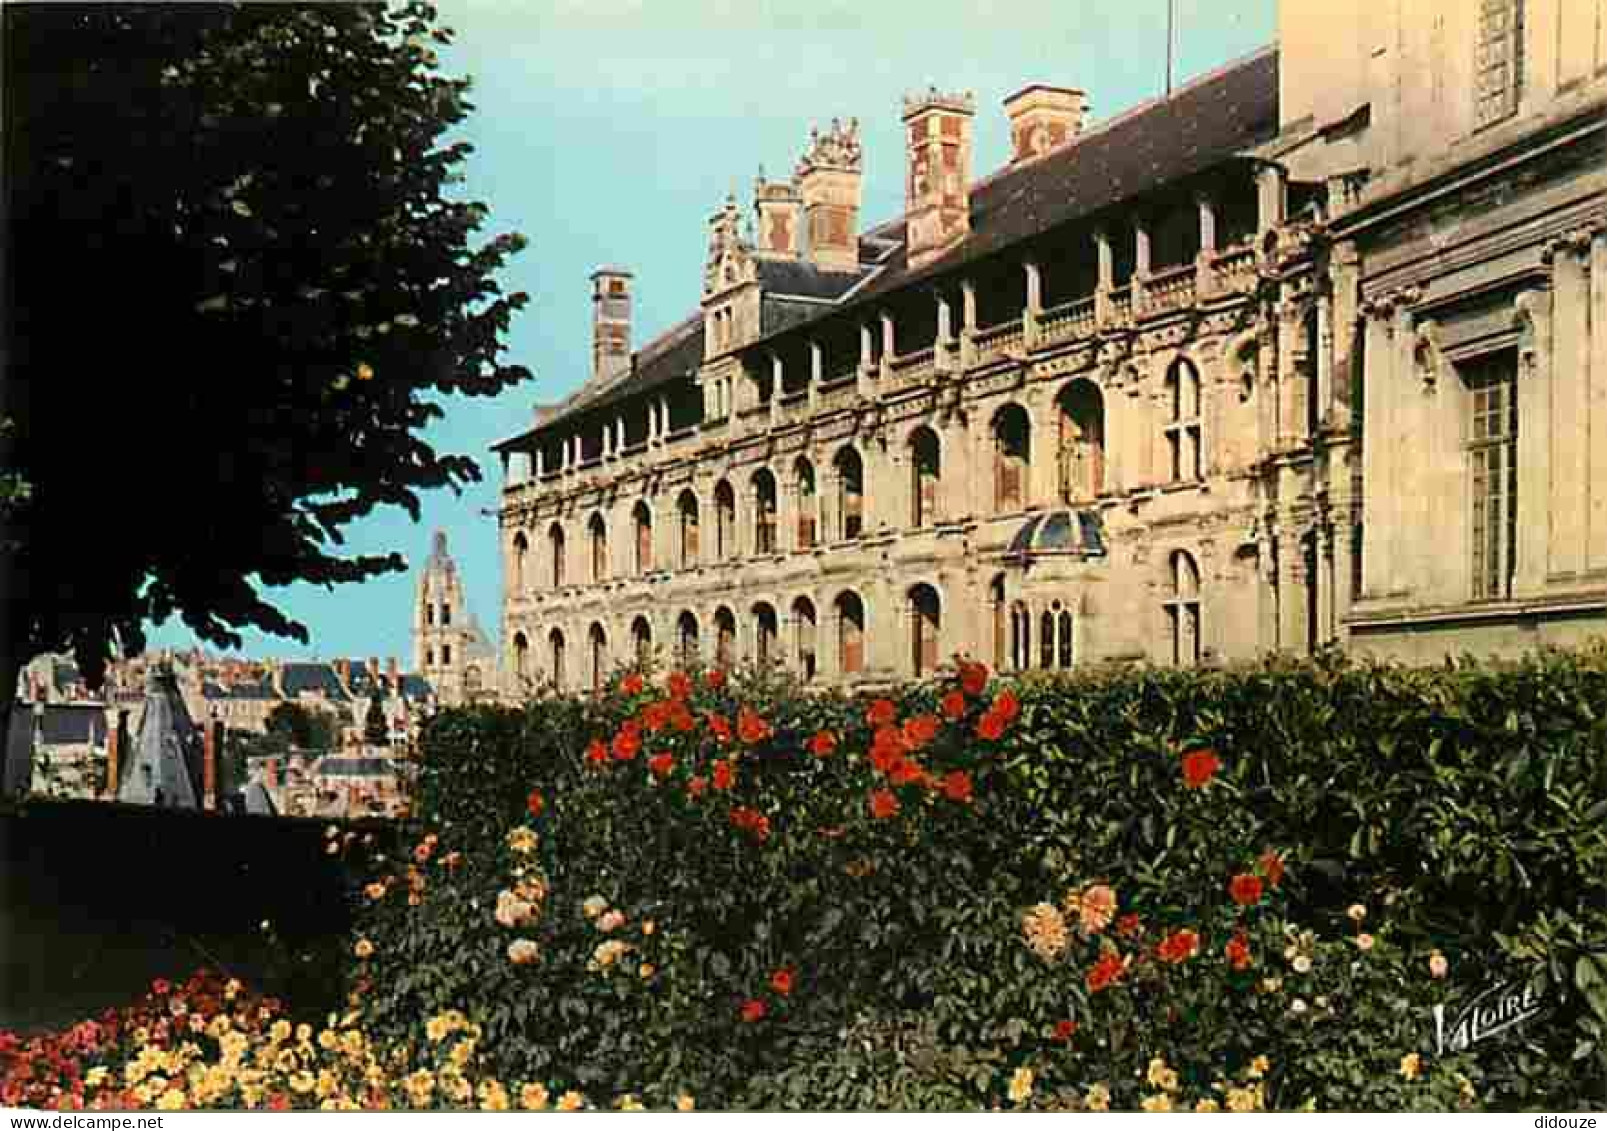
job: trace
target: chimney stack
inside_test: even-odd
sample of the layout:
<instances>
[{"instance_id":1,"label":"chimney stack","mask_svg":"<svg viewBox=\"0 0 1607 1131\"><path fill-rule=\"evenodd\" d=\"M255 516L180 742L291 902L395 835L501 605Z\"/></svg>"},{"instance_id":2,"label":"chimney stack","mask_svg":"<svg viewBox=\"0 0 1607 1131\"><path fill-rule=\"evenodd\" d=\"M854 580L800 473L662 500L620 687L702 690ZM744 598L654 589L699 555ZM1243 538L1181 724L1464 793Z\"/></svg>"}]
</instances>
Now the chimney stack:
<instances>
[{"instance_id":1,"label":"chimney stack","mask_svg":"<svg viewBox=\"0 0 1607 1131\"><path fill-rule=\"evenodd\" d=\"M862 154L857 120L851 119L845 127L835 118L827 133L812 128L809 148L799 163L795 174L807 227L808 256L816 265L830 269L853 270L858 268L858 214L861 200Z\"/></svg>"},{"instance_id":2,"label":"chimney stack","mask_svg":"<svg viewBox=\"0 0 1607 1131\"><path fill-rule=\"evenodd\" d=\"M335 666L343 688L349 690L351 686L351 665L348 659L341 658L335 661Z\"/></svg>"},{"instance_id":3,"label":"chimney stack","mask_svg":"<svg viewBox=\"0 0 1607 1131\"><path fill-rule=\"evenodd\" d=\"M1019 164L1058 148L1074 139L1084 128L1087 110L1086 94L1079 89L1033 83L1005 99L1003 105L1010 124L1012 144L1011 164Z\"/></svg>"},{"instance_id":4,"label":"chimney stack","mask_svg":"<svg viewBox=\"0 0 1607 1131\"><path fill-rule=\"evenodd\" d=\"M607 382L624 375L629 370L631 350L631 273L621 268L601 267L592 274L593 292L593 381Z\"/></svg>"},{"instance_id":5,"label":"chimney stack","mask_svg":"<svg viewBox=\"0 0 1607 1131\"><path fill-rule=\"evenodd\" d=\"M400 692L400 681L398 659L393 656L387 659L386 679L390 693L394 695Z\"/></svg>"},{"instance_id":6,"label":"chimney stack","mask_svg":"<svg viewBox=\"0 0 1607 1131\"><path fill-rule=\"evenodd\" d=\"M969 201L971 158L971 127L975 103L972 94L942 95L933 88L924 94L905 97L903 120L907 130L906 255L910 268L917 269L940 256L969 235Z\"/></svg>"},{"instance_id":7,"label":"chimney stack","mask_svg":"<svg viewBox=\"0 0 1607 1131\"><path fill-rule=\"evenodd\" d=\"M802 226L803 204L797 180L767 182L761 169L755 187L755 205L758 223L758 254L779 258L800 259L802 248Z\"/></svg>"}]
</instances>

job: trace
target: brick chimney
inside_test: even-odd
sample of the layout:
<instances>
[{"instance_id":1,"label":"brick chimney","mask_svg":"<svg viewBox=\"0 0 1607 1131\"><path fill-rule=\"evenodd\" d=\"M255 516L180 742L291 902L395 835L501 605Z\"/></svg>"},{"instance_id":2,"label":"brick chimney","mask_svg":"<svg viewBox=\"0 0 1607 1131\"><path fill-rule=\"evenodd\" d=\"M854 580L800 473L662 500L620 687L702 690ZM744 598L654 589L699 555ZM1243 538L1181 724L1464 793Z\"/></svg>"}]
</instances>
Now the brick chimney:
<instances>
[{"instance_id":1,"label":"brick chimney","mask_svg":"<svg viewBox=\"0 0 1607 1131\"><path fill-rule=\"evenodd\" d=\"M601 267L592 274L593 294L593 357L592 380L597 381L611 381L627 372L630 365L631 343L631 272L620 268Z\"/></svg>"},{"instance_id":2,"label":"brick chimney","mask_svg":"<svg viewBox=\"0 0 1607 1131\"><path fill-rule=\"evenodd\" d=\"M1011 164L1019 164L1058 148L1075 138L1083 129L1087 111L1086 92L1072 88L1032 84L1006 98L1003 105L1010 124L1012 144Z\"/></svg>"},{"instance_id":3,"label":"brick chimney","mask_svg":"<svg viewBox=\"0 0 1607 1131\"><path fill-rule=\"evenodd\" d=\"M335 667L342 685L345 689L349 690L351 686L351 665L348 659L343 658L335 660Z\"/></svg>"},{"instance_id":4,"label":"brick chimney","mask_svg":"<svg viewBox=\"0 0 1607 1131\"><path fill-rule=\"evenodd\" d=\"M969 235L969 199L971 160L971 127L975 103L971 94L947 95L932 89L924 94L905 97L903 119L907 133L906 225L906 255L910 268L917 269L940 256Z\"/></svg>"},{"instance_id":5,"label":"brick chimney","mask_svg":"<svg viewBox=\"0 0 1607 1131\"><path fill-rule=\"evenodd\" d=\"M266 787L271 790L276 790L279 785L279 767L277 758L271 757L265 760L264 767L264 782Z\"/></svg>"},{"instance_id":6,"label":"brick chimney","mask_svg":"<svg viewBox=\"0 0 1607 1131\"><path fill-rule=\"evenodd\" d=\"M394 656L387 658L386 681L391 694L398 694L400 690L400 680L398 659Z\"/></svg>"},{"instance_id":7,"label":"brick chimney","mask_svg":"<svg viewBox=\"0 0 1607 1131\"><path fill-rule=\"evenodd\" d=\"M812 128L809 148L799 163L795 175L806 223L808 256L818 266L843 270L858 268L858 214L861 200L862 156L857 119L844 126L835 118L827 133Z\"/></svg>"},{"instance_id":8,"label":"brick chimney","mask_svg":"<svg viewBox=\"0 0 1607 1131\"><path fill-rule=\"evenodd\" d=\"M372 656L367 659L367 670L371 684L378 684L380 680L381 670L378 658Z\"/></svg>"},{"instance_id":9,"label":"brick chimney","mask_svg":"<svg viewBox=\"0 0 1607 1131\"><path fill-rule=\"evenodd\" d=\"M797 179L789 181L767 181L761 168L755 187L755 203L758 225L758 254L775 258L798 259L802 252L802 229L803 203Z\"/></svg>"}]
</instances>

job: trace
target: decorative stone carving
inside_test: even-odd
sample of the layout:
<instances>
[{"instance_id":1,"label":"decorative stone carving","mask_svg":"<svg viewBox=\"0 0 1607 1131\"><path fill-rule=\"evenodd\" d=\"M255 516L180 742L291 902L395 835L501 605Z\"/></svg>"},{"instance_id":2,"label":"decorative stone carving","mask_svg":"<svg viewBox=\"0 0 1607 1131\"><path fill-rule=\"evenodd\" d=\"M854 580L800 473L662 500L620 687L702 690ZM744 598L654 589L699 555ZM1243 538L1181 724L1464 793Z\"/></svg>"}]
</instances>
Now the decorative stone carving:
<instances>
[{"instance_id":1,"label":"decorative stone carving","mask_svg":"<svg viewBox=\"0 0 1607 1131\"><path fill-rule=\"evenodd\" d=\"M799 162L795 175L801 178L814 168L825 168L859 173L862 163L862 149L857 118L850 118L846 126L834 117L829 128L824 134L816 127L811 127L809 147Z\"/></svg>"},{"instance_id":2,"label":"decorative stone carving","mask_svg":"<svg viewBox=\"0 0 1607 1131\"><path fill-rule=\"evenodd\" d=\"M1436 388L1442 360L1441 343L1438 323L1432 319L1423 319L1418 323L1413 344L1414 360L1423 379L1426 389L1431 392Z\"/></svg>"}]
</instances>

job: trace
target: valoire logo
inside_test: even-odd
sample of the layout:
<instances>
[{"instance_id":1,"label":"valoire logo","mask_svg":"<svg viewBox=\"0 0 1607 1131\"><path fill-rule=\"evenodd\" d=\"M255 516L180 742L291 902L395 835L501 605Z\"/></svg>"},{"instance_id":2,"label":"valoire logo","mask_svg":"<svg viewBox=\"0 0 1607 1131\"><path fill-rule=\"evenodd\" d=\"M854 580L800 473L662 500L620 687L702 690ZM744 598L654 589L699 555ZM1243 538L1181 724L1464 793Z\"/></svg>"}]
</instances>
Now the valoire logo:
<instances>
[{"instance_id":1,"label":"valoire logo","mask_svg":"<svg viewBox=\"0 0 1607 1131\"><path fill-rule=\"evenodd\" d=\"M1445 1021L1445 1008L1442 1004L1433 1007L1438 1055L1464 1051L1473 1045L1524 1023L1544 1011L1543 995L1536 991L1531 981L1526 980L1520 983L1511 982L1487 988L1468 1004L1447 1028Z\"/></svg>"}]
</instances>

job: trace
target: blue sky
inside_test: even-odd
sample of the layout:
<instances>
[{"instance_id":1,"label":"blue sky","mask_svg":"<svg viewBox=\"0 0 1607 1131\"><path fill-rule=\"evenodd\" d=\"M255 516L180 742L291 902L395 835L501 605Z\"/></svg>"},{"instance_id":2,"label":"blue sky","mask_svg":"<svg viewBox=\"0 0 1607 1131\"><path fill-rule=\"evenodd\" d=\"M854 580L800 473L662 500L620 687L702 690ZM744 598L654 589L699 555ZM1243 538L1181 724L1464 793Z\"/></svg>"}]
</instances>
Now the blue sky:
<instances>
[{"instance_id":1,"label":"blue sky","mask_svg":"<svg viewBox=\"0 0 1607 1131\"><path fill-rule=\"evenodd\" d=\"M950 0L439 0L443 19L459 36L442 60L448 72L473 76L475 112L459 131L476 149L465 168L467 195L491 205L490 231L522 231L531 244L505 271L504 285L532 296L508 337L508 357L530 368L535 380L498 398L449 400L428 437L437 448L479 457L485 479L459 496L444 490L424 496L418 525L402 511L378 513L349 528L351 552L401 552L412 565L427 557L432 530L444 529L467 585L471 609L495 640L501 583L495 518L501 470L487 446L528 427L534 404L559 400L585 379L590 360L590 273L598 264L621 264L635 272L637 347L693 310L698 298L708 219L732 190L746 208L759 164L773 177L790 173L813 123L859 118L865 151L863 225L895 216L902 209L903 157L899 113L903 94L931 86L975 93L974 176L1000 168L1009 148L1001 99L1032 81L1081 87L1097 121L1162 92L1167 0L1020 0L998 5ZM244 653L259 656L397 656L410 665L413 573L330 590L306 585L268 591L268 597L310 628L311 645L247 633ZM1176 0L1176 76L1179 83L1274 40L1277 0ZM194 640L176 619L152 632L153 647L188 647Z\"/></svg>"}]
</instances>

